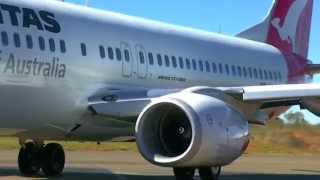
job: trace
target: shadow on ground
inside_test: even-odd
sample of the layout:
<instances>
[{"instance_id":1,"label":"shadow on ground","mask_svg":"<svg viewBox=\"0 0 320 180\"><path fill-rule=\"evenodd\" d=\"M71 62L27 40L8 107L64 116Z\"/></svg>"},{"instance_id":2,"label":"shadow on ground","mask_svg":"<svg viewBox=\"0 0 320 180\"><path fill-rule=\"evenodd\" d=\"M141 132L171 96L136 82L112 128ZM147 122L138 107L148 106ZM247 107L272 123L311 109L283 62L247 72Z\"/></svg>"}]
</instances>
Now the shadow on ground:
<instances>
[{"instance_id":1,"label":"shadow on ground","mask_svg":"<svg viewBox=\"0 0 320 180\"><path fill-rule=\"evenodd\" d=\"M149 179L156 180L174 180L173 176L154 176L132 175L120 174L96 173L92 173L72 172L65 172L62 177L52 178L46 178L42 176L30 177L30 179L36 178L39 179L54 179L61 180L59 179L68 180L88 180L86 179L103 180L107 179L110 180L151 180ZM220 180L258 180L256 179L263 180L320 180L320 175L279 175L257 174L235 174L233 175L223 175ZM21 177L21 176L17 169L0 169L0 178L5 177L6 179L10 179L10 177ZM27 177L23 177L24 179L28 179ZM309 171L307 170L299 170L302 171Z\"/></svg>"}]
</instances>

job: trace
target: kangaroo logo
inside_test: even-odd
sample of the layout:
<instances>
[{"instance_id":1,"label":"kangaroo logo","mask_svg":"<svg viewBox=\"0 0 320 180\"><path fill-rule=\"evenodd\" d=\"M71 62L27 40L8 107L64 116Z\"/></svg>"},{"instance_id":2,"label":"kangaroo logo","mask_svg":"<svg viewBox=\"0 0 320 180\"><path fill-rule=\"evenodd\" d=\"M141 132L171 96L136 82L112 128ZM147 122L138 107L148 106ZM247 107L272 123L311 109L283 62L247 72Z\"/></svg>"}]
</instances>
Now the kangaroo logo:
<instances>
[{"instance_id":1,"label":"kangaroo logo","mask_svg":"<svg viewBox=\"0 0 320 180\"><path fill-rule=\"evenodd\" d=\"M274 18L271 22L272 26L276 29L282 41L284 41L288 43L292 46L293 52L294 50L295 52L297 43L296 42L296 35L298 27L300 17L303 11L307 4L307 0L295 0L291 5L284 20L282 26L281 23L281 18L279 17Z\"/></svg>"}]
</instances>

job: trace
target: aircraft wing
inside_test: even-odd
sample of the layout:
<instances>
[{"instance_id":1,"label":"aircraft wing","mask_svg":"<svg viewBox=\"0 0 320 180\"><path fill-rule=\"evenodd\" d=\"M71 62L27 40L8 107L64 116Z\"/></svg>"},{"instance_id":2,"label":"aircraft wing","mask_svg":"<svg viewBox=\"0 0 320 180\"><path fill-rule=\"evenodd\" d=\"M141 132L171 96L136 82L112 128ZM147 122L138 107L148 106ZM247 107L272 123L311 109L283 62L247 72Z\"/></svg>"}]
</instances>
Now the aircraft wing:
<instances>
[{"instance_id":1,"label":"aircraft wing","mask_svg":"<svg viewBox=\"0 0 320 180\"><path fill-rule=\"evenodd\" d=\"M265 102L280 101L284 102L289 101L303 99L303 98L320 97L320 84L291 84L287 85L270 85L256 86L252 86L232 88L218 88L226 93L244 102Z\"/></svg>"},{"instance_id":2,"label":"aircraft wing","mask_svg":"<svg viewBox=\"0 0 320 180\"><path fill-rule=\"evenodd\" d=\"M96 100L89 102L89 109L96 115L101 115L117 119L137 118L143 108L151 102L153 98L156 98L174 93L181 93L185 92L196 93L212 97L221 99L234 106L242 111L246 111L246 109L250 109L252 115L256 111L276 107L299 105L303 108L306 108L315 114L320 115L320 84L292 84L288 85L267 85L255 86L233 87L194 87L181 90L176 89L174 90L153 90L123 91L108 92L104 95L100 95ZM256 123L253 119L252 123Z\"/></svg>"},{"instance_id":3,"label":"aircraft wing","mask_svg":"<svg viewBox=\"0 0 320 180\"><path fill-rule=\"evenodd\" d=\"M320 74L320 64L308 64L307 68L307 72L312 75L315 74Z\"/></svg>"},{"instance_id":4,"label":"aircraft wing","mask_svg":"<svg viewBox=\"0 0 320 180\"><path fill-rule=\"evenodd\" d=\"M308 110L316 115L320 116L320 84L291 84L287 85L269 85L253 86L218 88L200 88L192 90L192 92L197 93L204 94L213 97L219 96L230 104L241 110L244 114L250 114L256 116L261 116L259 113L266 109L277 107L289 107L295 105L300 105L300 108ZM248 120L252 123L265 124L268 119L260 120L256 120L254 116L253 119ZM250 113L247 111L251 111Z\"/></svg>"}]
</instances>

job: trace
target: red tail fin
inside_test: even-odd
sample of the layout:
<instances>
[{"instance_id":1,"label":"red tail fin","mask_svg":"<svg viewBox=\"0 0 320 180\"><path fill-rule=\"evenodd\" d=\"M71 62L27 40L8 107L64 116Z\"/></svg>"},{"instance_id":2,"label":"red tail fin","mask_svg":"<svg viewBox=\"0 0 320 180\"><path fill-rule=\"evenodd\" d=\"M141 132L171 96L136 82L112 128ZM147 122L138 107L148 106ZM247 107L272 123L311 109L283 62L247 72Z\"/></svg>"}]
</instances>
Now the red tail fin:
<instances>
[{"instance_id":1,"label":"red tail fin","mask_svg":"<svg viewBox=\"0 0 320 180\"><path fill-rule=\"evenodd\" d=\"M283 53L288 54L295 54L301 57L306 58L308 53L309 42L309 38L311 26L311 20L313 5L313 0L275 0L272 9L262 23L260 23L238 34L239 37L246 38L252 40L259 41L270 44L280 49Z\"/></svg>"},{"instance_id":2,"label":"red tail fin","mask_svg":"<svg viewBox=\"0 0 320 180\"><path fill-rule=\"evenodd\" d=\"M277 0L274 5L271 16L269 20L269 29L266 42L278 48L285 53L293 53L301 56L302 57L306 58L308 54L309 40L311 25L311 20L313 4L313 0Z\"/></svg>"}]
</instances>

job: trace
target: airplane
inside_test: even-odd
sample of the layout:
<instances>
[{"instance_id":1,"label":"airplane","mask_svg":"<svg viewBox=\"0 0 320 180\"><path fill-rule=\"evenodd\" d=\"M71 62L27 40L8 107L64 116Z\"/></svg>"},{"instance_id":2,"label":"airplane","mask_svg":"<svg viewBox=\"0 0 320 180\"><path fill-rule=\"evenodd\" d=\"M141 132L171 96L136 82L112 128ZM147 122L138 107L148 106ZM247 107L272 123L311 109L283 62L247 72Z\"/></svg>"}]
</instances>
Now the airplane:
<instances>
[{"instance_id":1,"label":"airplane","mask_svg":"<svg viewBox=\"0 0 320 180\"><path fill-rule=\"evenodd\" d=\"M275 0L265 19L260 23L245 30L234 37L154 21L57 1L29 0L0 0L0 95L0 136L16 136L21 146L18 157L18 166L21 173L30 176L38 174L41 170L47 177L62 175L65 164L65 151L59 143L44 143L49 140L104 141L122 141L135 140L140 153L146 160L155 165L172 168L176 179L185 180L193 179L197 170L202 180L219 179L222 167L228 165L240 157L249 145L250 133L249 124L265 125L292 106L297 105L320 116L320 84L311 84L313 75L320 73L320 65L312 63L307 57L313 4L313 0Z\"/></svg>"}]
</instances>

